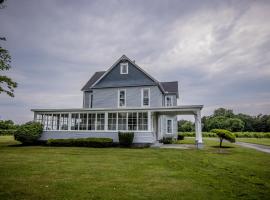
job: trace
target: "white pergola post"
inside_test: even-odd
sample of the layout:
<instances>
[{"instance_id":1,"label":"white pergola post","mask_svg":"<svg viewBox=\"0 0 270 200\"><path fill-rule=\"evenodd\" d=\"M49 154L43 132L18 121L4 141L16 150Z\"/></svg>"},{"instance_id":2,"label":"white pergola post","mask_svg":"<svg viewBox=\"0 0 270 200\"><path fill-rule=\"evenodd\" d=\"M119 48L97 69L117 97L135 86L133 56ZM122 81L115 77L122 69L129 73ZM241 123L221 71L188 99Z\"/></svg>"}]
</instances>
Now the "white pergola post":
<instances>
[{"instance_id":1,"label":"white pergola post","mask_svg":"<svg viewBox=\"0 0 270 200\"><path fill-rule=\"evenodd\" d=\"M196 142L197 148L202 148L203 146L202 136L201 125L201 112L199 109L198 112L197 110L195 114L194 112L195 122L195 128L196 138Z\"/></svg>"}]
</instances>

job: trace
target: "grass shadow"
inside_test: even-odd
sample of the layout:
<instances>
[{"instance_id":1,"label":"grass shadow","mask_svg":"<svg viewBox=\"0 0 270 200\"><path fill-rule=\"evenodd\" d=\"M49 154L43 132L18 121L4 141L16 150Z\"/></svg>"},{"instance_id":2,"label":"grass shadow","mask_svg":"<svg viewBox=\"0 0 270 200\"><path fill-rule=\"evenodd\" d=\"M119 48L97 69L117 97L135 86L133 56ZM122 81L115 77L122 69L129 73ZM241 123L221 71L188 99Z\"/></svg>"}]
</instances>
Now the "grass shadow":
<instances>
[{"instance_id":1,"label":"grass shadow","mask_svg":"<svg viewBox=\"0 0 270 200\"><path fill-rule=\"evenodd\" d=\"M236 148L233 146L223 146L221 147L217 145L213 146L210 146L210 147L223 149Z\"/></svg>"}]
</instances>

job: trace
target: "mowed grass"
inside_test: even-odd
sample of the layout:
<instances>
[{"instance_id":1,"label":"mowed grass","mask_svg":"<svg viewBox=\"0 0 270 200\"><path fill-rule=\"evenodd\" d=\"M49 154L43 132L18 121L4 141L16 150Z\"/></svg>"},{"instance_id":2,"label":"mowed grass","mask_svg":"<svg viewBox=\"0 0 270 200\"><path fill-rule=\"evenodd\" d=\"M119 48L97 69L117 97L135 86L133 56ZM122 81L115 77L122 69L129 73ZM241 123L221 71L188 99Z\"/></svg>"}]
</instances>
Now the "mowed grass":
<instances>
[{"instance_id":1,"label":"mowed grass","mask_svg":"<svg viewBox=\"0 0 270 200\"><path fill-rule=\"evenodd\" d=\"M98 149L92 148L51 147L35 146L29 147L11 146L17 144L10 136L0 136L0 199L78 199L193 199L267 199L270 195L270 155L265 153L250 149L242 148L232 144L224 144L228 147L221 150L212 146L217 145L215 141L205 141L206 146L203 150L155 149L135 149L113 148Z\"/></svg>"}]
</instances>

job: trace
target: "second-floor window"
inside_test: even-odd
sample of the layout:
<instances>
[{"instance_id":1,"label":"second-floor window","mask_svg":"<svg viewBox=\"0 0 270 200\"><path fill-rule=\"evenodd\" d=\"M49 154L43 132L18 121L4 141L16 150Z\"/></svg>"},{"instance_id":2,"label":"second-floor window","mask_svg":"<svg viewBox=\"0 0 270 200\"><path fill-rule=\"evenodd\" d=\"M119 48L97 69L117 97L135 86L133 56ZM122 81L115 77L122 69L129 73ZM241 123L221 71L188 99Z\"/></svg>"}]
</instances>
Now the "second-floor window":
<instances>
[{"instance_id":1,"label":"second-floor window","mask_svg":"<svg viewBox=\"0 0 270 200\"><path fill-rule=\"evenodd\" d=\"M165 105L168 107L173 106L173 97L171 96L166 96L165 99Z\"/></svg>"},{"instance_id":2,"label":"second-floor window","mask_svg":"<svg viewBox=\"0 0 270 200\"><path fill-rule=\"evenodd\" d=\"M120 74L128 74L128 63L121 63L120 66Z\"/></svg>"},{"instance_id":3,"label":"second-floor window","mask_svg":"<svg viewBox=\"0 0 270 200\"><path fill-rule=\"evenodd\" d=\"M142 106L149 106L150 104L150 89L148 88L143 88L142 91Z\"/></svg>"},{"instance_id":4,"label":"second-floor window","mask_svg":"<svg viewBox=\"0 0 270 200\"><path fill-rule=\"evenodd\" d=\"M122 89L120 91L119 89L118 99L119 97L118 102L118 106L121 107L125 107L126 105L126 90Z\"/></svg>"}]
</instances>

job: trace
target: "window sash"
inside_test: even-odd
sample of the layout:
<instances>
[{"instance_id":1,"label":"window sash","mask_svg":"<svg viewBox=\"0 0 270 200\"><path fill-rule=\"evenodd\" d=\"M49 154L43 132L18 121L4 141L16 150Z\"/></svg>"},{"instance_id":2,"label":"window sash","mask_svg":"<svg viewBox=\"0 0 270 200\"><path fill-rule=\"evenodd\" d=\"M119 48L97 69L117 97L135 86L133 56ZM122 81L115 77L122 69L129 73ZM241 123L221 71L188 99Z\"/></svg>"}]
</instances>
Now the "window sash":
<instances>
[{"instance_id":1,"label":"window sash","mask_svg":"<svg viewBox=\"0 0 270 200\"><path fill-rule=\"evenodd\" d=\"M168 119L167 122L167 133L173 134L172 133L172 119Z\"/></svg>"},{"instance_id":2,"label":"window sash","mask_svg":"<svg viewBox=\"0 0 270 200\"><path fill-rule=\"evenodd\" d=\"M126 105L126 90L119 90L119 107L125 107Z\"/></svg>"}]
</instances>

